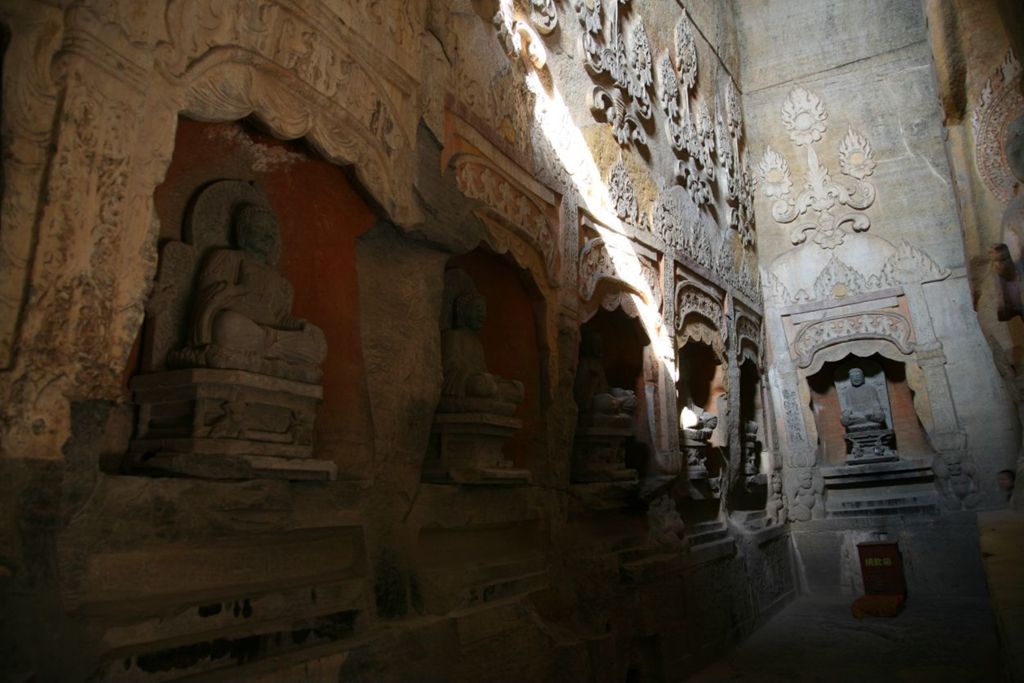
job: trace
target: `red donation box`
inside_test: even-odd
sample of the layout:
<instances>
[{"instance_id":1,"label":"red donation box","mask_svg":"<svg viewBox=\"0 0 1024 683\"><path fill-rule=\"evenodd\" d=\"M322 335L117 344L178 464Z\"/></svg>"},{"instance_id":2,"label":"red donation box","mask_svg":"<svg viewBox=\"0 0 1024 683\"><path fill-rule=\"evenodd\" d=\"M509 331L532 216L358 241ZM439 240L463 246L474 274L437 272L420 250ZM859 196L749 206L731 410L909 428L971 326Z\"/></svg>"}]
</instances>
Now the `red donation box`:
<instances>
[{"instance_id":1,"label":"red donation box","mask_svg":"<svg viewBox=\"0 0 1024 683\"><path fill-rule=\"evenodd\" d=\"M865 594L853 603L853 615L858 618L866 616L895 616L901 610L906 598L906 586L901 555L897 543L885 541L861 543L857 545Z\"/></svg>"}]
</instances>

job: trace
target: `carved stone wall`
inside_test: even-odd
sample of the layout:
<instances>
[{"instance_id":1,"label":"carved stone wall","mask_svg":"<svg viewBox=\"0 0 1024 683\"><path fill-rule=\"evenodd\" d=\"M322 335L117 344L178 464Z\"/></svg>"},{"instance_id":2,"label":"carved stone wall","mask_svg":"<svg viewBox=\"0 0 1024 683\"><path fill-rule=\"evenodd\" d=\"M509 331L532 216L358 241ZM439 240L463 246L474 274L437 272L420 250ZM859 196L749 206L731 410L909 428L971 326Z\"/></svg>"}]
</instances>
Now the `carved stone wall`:
<instances>
[{"instance_id":1,"label":"carved stone wall","mask_svg":"<svg viewBox=\"0 0 1024 683\"><path fill-rule=\"evenodd\" d=\"M818 434L807 380L825 363L875 354L904 364L917 420L935 454L936 489L951 508L1003 505L995 486L995 472L1014 460L1015 417L973 314L954 185L943 144L942 115L936 108L924 13L919 7L880 0L858 4L796 3L788 21L762 7L738 6L736 15L744 64L750 65L743 84L750 137L761 141L755 211L764 290L769 385L778 410L775 416L789 492L802 490L821 498L805 519L834 514L840 504L821 479L824 435ZM874 26L869 39L836 45L831 27ZM845 520L829 520L837 529Z\"/></svg>"},{"instance_id":2,"label":"carved stone wall","mask_svg":"<svg viewBox=\"0 0 1024 683\"><path fill-rule=\"evenodd\" d=\"M81 0L59 6L32 2L0 5L0 19L11 35L3 67L3 203L0 207L0 594L13 617L0 626L0 659L27 679L168 680L194 676L365 678L476 680L493 677L497 660L507 681L565 677L623 679L654 651L677 653L644 665L682 679L755 625L763 613L794 593L784 528L764 539L716 519L729 509L729 487L742 479L739 396L733 391L719 399L724 502L711 500L711 547L687 551L686 535L701 536L677 511L690 497L679 441L677 350L691 338L715 347L720 386L737 387L740 361L764 365L762 300L753 221L753 188L731 7L711 2L685 11L678 2L397 0L352 3ZM142 334L148 301L159 301L160 244L181 240L192 199L207 183L226 177L255 183L279 215L285 247L281 271L295 290L294 312L323 327L329 346L311 451L337 468L337 481L311 482L154 476L124 465L135 421L125 383L151 360ZM504 454L529 469L533 482L481 487L421 481L444 380L440 323L445 267L471 270L490 305L483 346L496 373L524 382L523 427ZM602 308L632 316L646 340L636 379L638 423L624 458L642 482L571 482L576 410L573 394L581 325ZM761 599L739 588L764 563L773 567ZM701 632L699 644L665 634ZM741 554L735 537L755 538ZM73 644L57 658L53 642Z\"/></svg>"}]
</instances>

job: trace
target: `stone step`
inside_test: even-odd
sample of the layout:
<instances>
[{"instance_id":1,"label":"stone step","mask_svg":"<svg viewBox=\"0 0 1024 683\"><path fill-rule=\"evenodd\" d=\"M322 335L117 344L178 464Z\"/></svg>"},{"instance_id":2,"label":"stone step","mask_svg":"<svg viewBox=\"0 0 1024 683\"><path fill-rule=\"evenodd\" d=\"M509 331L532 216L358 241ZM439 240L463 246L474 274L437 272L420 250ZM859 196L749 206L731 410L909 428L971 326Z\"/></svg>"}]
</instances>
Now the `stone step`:
<instances>
[{"instance_id":1,"label":"stone step","mask_svg":"<svg viewBox=\"0 0 1024 683\"><path fill-rule=\"evenodd\" d=\"M696 524L691 526L687 534L691 549L695 547L705 545L728 537L728 529L726 523L717 521Z\"/></svg>"},{"instance_id":2,"label":"stone step","mask_svg":"<svg viewBox=\"0 0 1024 683\"><path fill-rule=\"evenodd\" d=\"M828 500L825 507L831 516L842 517L887 514L901 514L934 513L938 511L938 500L934 492L917 495L904 495L893 491L890 495L846 497L841 499Z\"/></svg>"},{"instance_id":3,"label":"stone step","mask_svg":"<svg viewBox=\"0 0 1024 683\"><path fill-rule=\"evenodd\" d=\"M758 525L763 526L766 516L765 510L747 510L735 511L731 513L731 517L734 522L745 526Z\"/></svg>"},{"instance_id":4,"label":"stone step","mask_svg":"<svg viewBox=\"0 0 1024 683\"><path fill-rule=\"evenodd\" d=\"M732 537L726 536L725 538L690 546L689 552L686 557L686 566L692 566L702 564L731 556L735 554L736 550L736 544Z\"/></svg>"}]
</instances>

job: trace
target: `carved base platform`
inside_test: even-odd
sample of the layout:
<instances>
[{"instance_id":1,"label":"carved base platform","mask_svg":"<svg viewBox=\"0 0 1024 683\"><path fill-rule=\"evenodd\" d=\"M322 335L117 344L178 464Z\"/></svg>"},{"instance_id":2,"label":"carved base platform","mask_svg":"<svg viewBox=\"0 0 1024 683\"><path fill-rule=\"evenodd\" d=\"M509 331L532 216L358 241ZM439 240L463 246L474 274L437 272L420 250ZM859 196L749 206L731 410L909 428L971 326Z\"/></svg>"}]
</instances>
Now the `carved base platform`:
<instances>
[{"instance_id":1,"label":"carved base platform","mask_svg":"<svg viewBox=\"0 0 1024 683\"><path fill-rule=\"evenodd\" d=\"M618 481L637 482L637 471L625 467L624 441L634 433L630 420L582 418L575 435L572 468L572 481L581 483Z\"/></svg>"},{"instance_id":2,"label":"carved base platform","mask_svg":"<svg viewBox=\"0 0 1024 683\"><path fill-rule=\"evenodd\" d=\"M212 479L250 479L255 478L322 481L336 479L337 467L335 463L322 460L241 455L232 455L212 457L190 453L178 453L170 451L162 451L153 454L137 455L131 465L134 471Z\"/></svg>"},{"instance_id":3,"label":"carved base platform","mask_svg":"<svg viewBox=\"0 0 1024 683\"><path fill-rule=\"evenodd\" d=\"M825 488L825 506L829 517L843 517L888 514L932 514L938 511L938 495L935 488L931 457L916 458L890 458L883 461L850 463L840 466L820 468Z\"/></svg>"},{"instance_id":4,"label":"carved base platform","mask_svg":"<svg viewBox=\"0 0 1024 683\"><path fill-rule=\"evenodd\" d=\"M423 480L438 483L497 485L513 485L529 483L532 476L528 470L514 468L512 462L505 458L502 449L507 440L523 427L521 420L505 416L486 413L438 413L435 417L432 432L432 448L424 465Z\"/></svg>"},{"instance_id":5,"label":"carved base platform","mask_svg":"<svg viewBox=\"0 0 1024 683\"><path fill-rule=\"evenodd\" d=\"M335 464L312 459L312 434L316 408L322 397L321 386L239 370L193 368L166 371L136 376L130 384L138 407L137 436L131 443L136 468L189 476L220 478L249 478L259 476L295 479L333 479L336 472Z\"/></svg>"},{"instance_id":6,"label":"carved base platform","mask_svg":"<svg viewBox=\"0 0 1024 683\"><path fill-rule=\"evenodd\" d=\"M845 433L844 438L848 446L849 454L846 460L847 464L864 464L897 460L898 456L893 449L895 434L893 430L885 429L865 430Z\"/></svg>"}]
</instances>

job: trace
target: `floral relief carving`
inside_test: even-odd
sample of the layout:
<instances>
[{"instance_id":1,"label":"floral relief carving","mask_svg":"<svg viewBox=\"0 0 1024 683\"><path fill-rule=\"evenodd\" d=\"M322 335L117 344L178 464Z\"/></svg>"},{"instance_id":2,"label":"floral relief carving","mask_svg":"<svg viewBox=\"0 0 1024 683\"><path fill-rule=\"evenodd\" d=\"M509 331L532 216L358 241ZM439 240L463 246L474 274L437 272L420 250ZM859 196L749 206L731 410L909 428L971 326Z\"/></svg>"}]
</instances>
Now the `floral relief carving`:
<instances>
[{"instance_id":1,"label":"floral relief carving","mask_svg":"<svg viewBox=\"0 0 1024 683\"><path fill-rule=\"evenodd\" d=\"M886 339L894 343L902 353L909 354L914 350L911 323L900 314L885 312L873 312L838 317L814 322L801 326L792 344L792 351L799 367L804 368L810 366L816 352L820 349L840 343L862 339Z\"/></svg>"},{"instance_id":2,"label":"floral relief carving","mask_svg":"<svg viewBox=\"0 0 1024 683\"><path fill-rule=\"evenodd\" d=\"M698 64L693 25L687 13L683 10L675 30L674 66L668 53L659 60L659 103L666 116L666 131L672 147L677 156L674 174L696 205L710 214L715 220L724 219L728 227L738 232L744 245L753 245L753 175L745 162L741 145L743 129L739 95L731 79L726 82L723 93L718 96L714 116L706 100L694 93L698 75Z\"/></svg>"},{"instance_id":3,"label":"floral relief carving","mask_svg":"<svg viewBox=\"0 0 1024 683\"><path fill-rule=\"evenodd\" d=\"M578 19L583 28L582 51L587 70L593 76L607 75L614 84L610 87L595 85L589 96L590 107L596 118L609 122L615 138L620 145L646 146L647 140L642 121L651 119L653 111L649 90L653 80L653 62L646 30L638 16L629 21L624 16L630 5L630 0L572 0ZM631 30L623 27L631 23Z\"/></svg>"},{"instance_id":4,"label":"floral relief carving","mask_svg":"<svg viewBox=\"0 0 1024 683\"><path fill-rule=\"evenodd\" d=\"M872 174L876 164L871 147L861 134L850 128L839 147L840 170L842 177L834 177L820 161L813 146L826 132L827 113L818 96L797 85L790 93L783 105L781 118L793 142L799 147L806 146L807 175L802 190L795 197L791 196L791 181L789 165L781 155L770 147L766 149L759 167L764 194L775 200L772 206L772 217L781 224L795 224L790 236L793 245L805 242L809 233L813 235L813 242L825 249L832 249L844 242L846 226L859 233L870 228L870 219L863 211L875 202L875 188L865 179Z\"/></svg>"},{"instance_id":5,"label":"floral relief carving","mask_svg":"<svg viewBox=\"0 0 1024 683\"><path fill-rule=\"evenodd\" d=\"M608 183L609 195L615 206L617 216L630 225L644 229L648 227L639 210L638 202L633 183L621 159L613 165Z\"/></svg>"},{"instance_id":6,"label":"floral relief carving","mask_svg":"<svg viewBox=\"0 0 1024 683\"><path fill-rule=\"evenodd\" d=\"M827 113L819 97L802 87L797 86L792 89L783 104L781 115L782 122L788 133L791 140L798 146L808 145L821 139L826 130Z\"/></svg>"}]
</instances>

